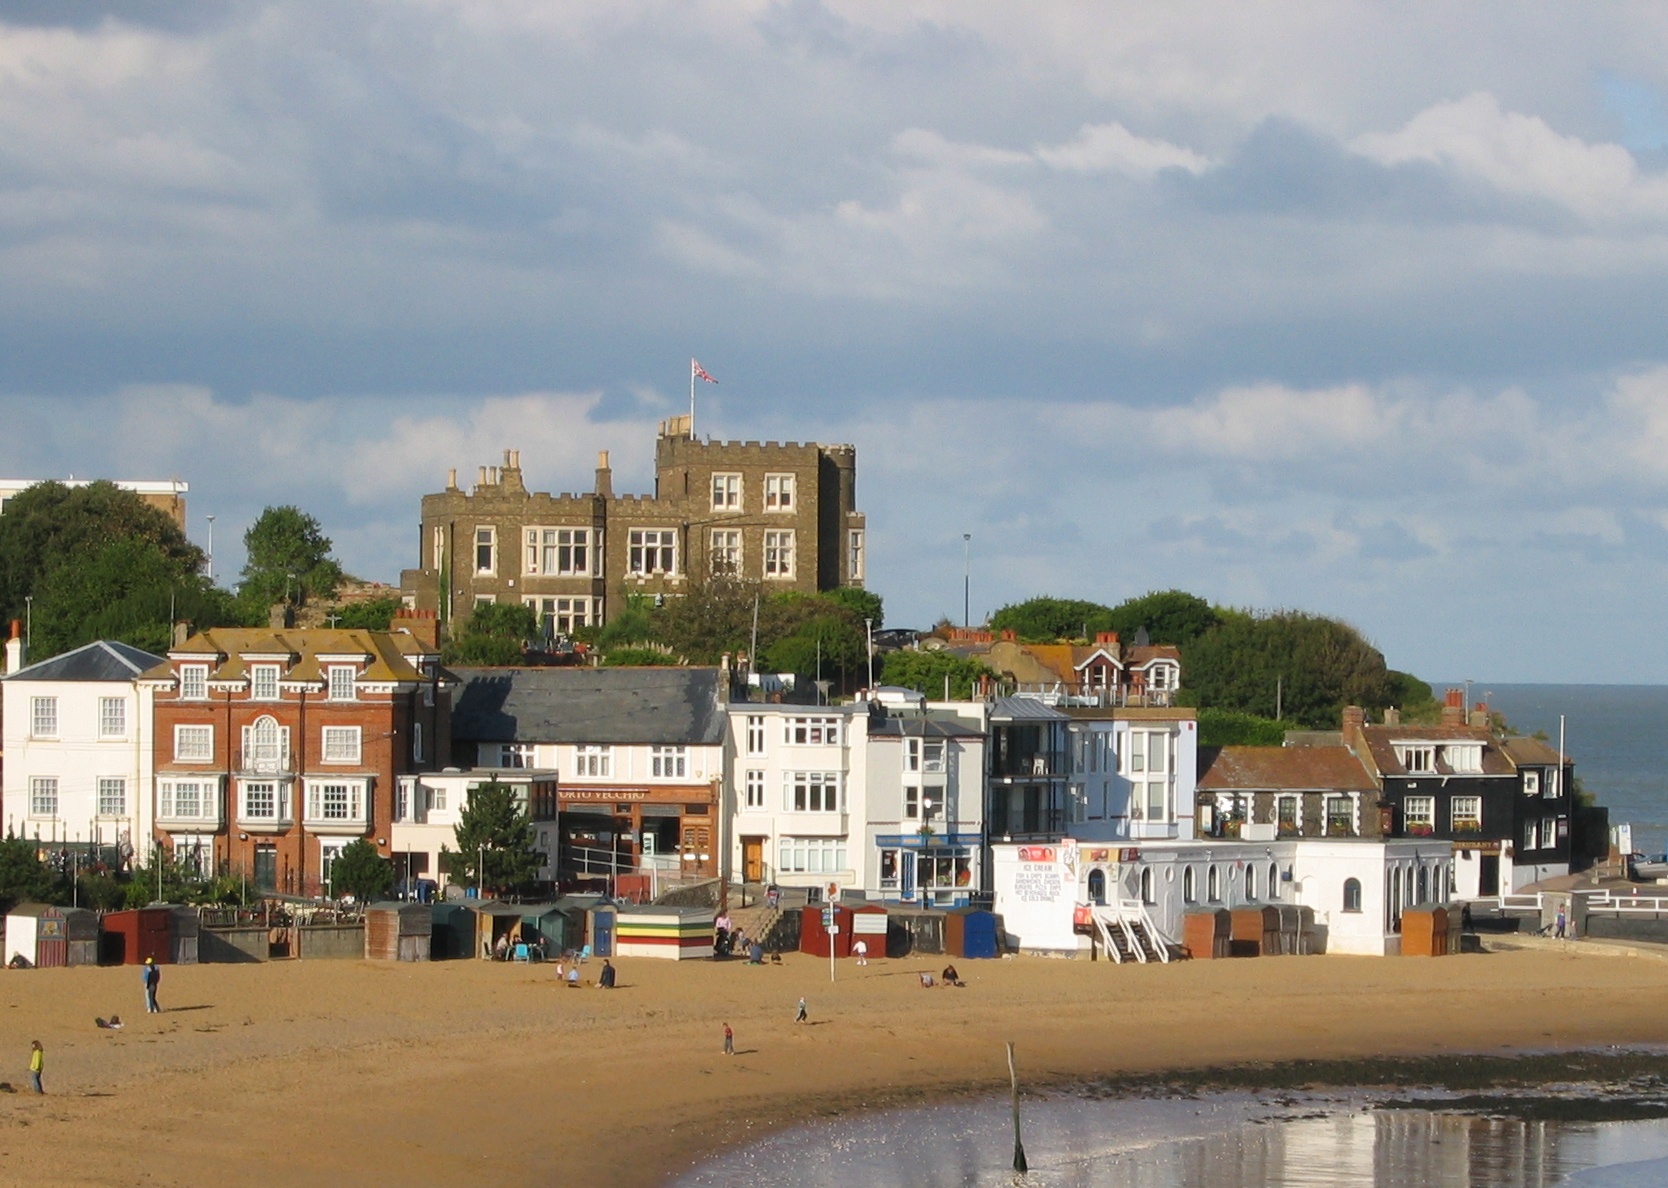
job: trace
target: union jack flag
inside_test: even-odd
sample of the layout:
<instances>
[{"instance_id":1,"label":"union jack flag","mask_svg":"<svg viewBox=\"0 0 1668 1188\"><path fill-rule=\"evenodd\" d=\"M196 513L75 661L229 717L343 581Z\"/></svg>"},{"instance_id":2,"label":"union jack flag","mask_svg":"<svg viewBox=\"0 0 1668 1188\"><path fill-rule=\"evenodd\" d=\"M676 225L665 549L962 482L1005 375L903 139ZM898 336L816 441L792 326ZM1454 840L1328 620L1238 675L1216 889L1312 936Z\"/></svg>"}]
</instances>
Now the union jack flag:
<instances>
[{"instance_id":1,"label":"union jack flag","mask_svg":"<svg viewBox=\"0 0 1668 1188\"><path fill-rule=\"evenodd\" d=\"M692 371L692 377L698 378L712 384L718 383L693 357L691 361Z\"/></svg>"}]
</instances>

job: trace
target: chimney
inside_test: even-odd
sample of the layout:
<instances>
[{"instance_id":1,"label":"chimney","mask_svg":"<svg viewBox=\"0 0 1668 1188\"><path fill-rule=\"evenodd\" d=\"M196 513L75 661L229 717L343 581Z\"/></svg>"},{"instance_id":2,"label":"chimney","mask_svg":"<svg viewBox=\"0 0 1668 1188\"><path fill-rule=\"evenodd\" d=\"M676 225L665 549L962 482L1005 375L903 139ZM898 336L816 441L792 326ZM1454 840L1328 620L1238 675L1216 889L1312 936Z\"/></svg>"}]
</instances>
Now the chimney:
<instances>
[{"instance_id":1,"label":"chimney","mask_svg":"<svg viewBox=\"0 0 1668 1188\"><path fill-rule=\"evenodd\" d=\"M1383 721L1385 726L1397 726L1400 724L1399 715L1399 710L1395 707L1389 707L1384 710Z\"/></svg>"},{"instance_id":2,"label":"chimney","mask_svg":"<svg viewBox=\"0 0 1668 1188\"><path fill-rule=\"evenodd\" d=\"M488 483L488 468L483 465L478 468L477 488L485 487Z\"/></svg>"},{"instance_id":3,"label":"chimney","mask_svg":"<svg viewBox=\"0 0 1668 1188\"><path fill-rule=\"evenodd\" d=\"M448 468L448 474L446 490L449 492L458 490L457 477L457 468Z\"/></svg>"},{"instance_id":4,"label":"chimney","mask_svg":"<svg viewBox=\"0 0 1668 1188\"><path fill-rule=\"evenodd\" d=\"M607 449L598 452L598 459L596 471L594 493L599 496L609 498L613 496L609 455Z\"/></svg>"},{"instance_id":5,"label":"chimney","mask_svg":"<svg viewBox=\"0 0 1668 1188\"><path fill-rule=\"evenodd\" d=\"M177 648L183 645L190 636L190 624L184 620L174 623L172 638L173 646Z\"/></svg>"},{"instance_id":6,"label":"chimney","mask_svg":"<svg viewBox=\"0 0 1668 1188\"><path fill-rule=\"evenodd\" d=\"M1005 642L1017 642L1017 635L1015 629L1003 629L1000 635L1001 640Z\"/></svg>"},{"instance_id":7,"label":"chimney","mask_svg":"<svg viewBox=\"0 0 1668 1188\"><path fill-rule=\"evenodd\" d=\"M437 611L402 608L395 612L390 623L390 632L407 632L429 652L439 652L439 625Z\"/></svg>"},{"instance_id":8,"label":"chimney","mask_svg":"<svg viewBox=\"0 0 1668 1188\"><path fill-rule=\"evenodd\" d=\"M269 609L269 628L273 630L283 630L294 627L294 616L293 609L288 604L280 602L272 605Z\"/></svg>"},{"instance_id":9,"label":"chimney","mask_svg":"<svg viewBox=\"0 0 1668 1188\"><path fill-rule=\"evenodd\" d=\"M502 472L503 485L512 493L523 493L525 488L522 482L518 450L506 449L504 453L504 466Z\"/></svg>"},{"instance_id":10,"label":"chimney","mask_svg":"<svg viewBox=\"0 0 1668 1188\"><path fill-rule=\"evenodd\" d=\"M1441 725L1446 726L1465 726L1466 718L1463 689L1451 688L1446 691L1445 701L1441 715Z\"/></svg>"},{"instance_id":11,"label":"chimney","mask_svg":"<svg viewBox=\"0 0 1668 1188\"><path fill-rule=\"evenodd\" d=\"M1477 702L1471 713L1469 723L1473 728L1484 729L1488 728L1490 717L1489 705L1485 702Z\"/></svg>"},{"instance_id":12,"label":"chimney","mask_svg":"<svg viewBox=\"0 0 1668 1188\"><path fill-rule=\"evenodd\" d=\"M5 646L5 671L8 675L19 671L25 666L26 652L23 636L23 625L21 620L13 619L10 626L10 634Z\"/></svg>"},{"instance_id":13,"label":"chimney","mask_svg":"<svg viewBox=\"0 0 1668 1188\"><path fill-rule=\"evenodd\" d=\"M1348 705L1342 710L1342 733L1344 746L1353 748L1360 742L1363 728L1365 724L1365 712L1360 706Z\"/></svg>"},{"instance_id":14,"label":"chimney","mask_svg":"<svg viewBox=\"0 0 1668 1188\"><path fill-rule=\"evenodd\" d=\"M1098 645L1116 645L1119 641L1119 634L1115 631L1102 631L1095 634L1095 643Z\"/></svg>"}]
</instances>

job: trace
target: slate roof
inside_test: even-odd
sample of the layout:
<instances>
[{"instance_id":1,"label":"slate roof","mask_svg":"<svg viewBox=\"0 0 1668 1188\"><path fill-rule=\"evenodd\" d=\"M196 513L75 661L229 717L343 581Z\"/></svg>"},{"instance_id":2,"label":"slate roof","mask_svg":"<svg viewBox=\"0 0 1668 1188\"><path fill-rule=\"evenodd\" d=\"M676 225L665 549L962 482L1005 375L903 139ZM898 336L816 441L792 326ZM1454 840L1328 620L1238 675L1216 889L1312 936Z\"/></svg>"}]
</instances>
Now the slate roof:
<instances>
[{"instance_id":1,"label":"slate roof","mask_svg":"<svg viewBox=\"0 0 1668 1188\"><path fill-rule=\"evenodd\" d=\"M1488 730L1480 727L1433 725L1411 725L1407 726L1370 726L1362 728L1361 736L1372 765L1380 775L1399 776L1410 774L1397 757L1393 747L1394 742L1428 742L1439 745L1448 742L1473 742L1482 744L1482 772L1463 774L1500 775L1514 775L1516 769ZM1439 761L1435 775L1456 774Z\"/></svg>"},{"instance_id":2,"label":"slate roof","mask_svg":"<svg viewBox=\"0 0 1668 1188\"><path fill-rule=\"evenodd\" d=\"M1282 747L1274 746L1231 746L1216 748L1198 748L1198 791L1319 791L1376 792L1377 783L1352 751L1341 746Z\"/></svg>"},{"instance_id":3,"label":"slate roof","mask_svg":"<svg viewBox=\"0 0 1668 1188\"><path fill-rule=\"evenodd\" d=\"M1525 736L1514 736L1500 740L1500 748L1516 766L1550 766L1555 767L1559 765L1559 755L1557 749L1544 740Z\"/></svg>"},{"instance_id":4,"label":"slate roof","mask_svg":"<svg viewBox=\"0 0 1668 1188\"><path fill-rule=\"evenodd\" d=\"M726 718L720 672L715 668L677 667L612 668L455 668L451 670L463 685L454 702L453 736L460 741L589 744L719 745L725 740Z\"/></svg>"},{"instance_id":5,"label":"slate roof","mask_svg":"<svg viewBox=\"0 0 1668 1188\"><path fill-rule=\"evenodd\" d=\"M991 708L991 719L1001 721L1035 720L1040 721L1067 721L1068 716L1036 699L1020 696L1011 696L998 699Z\"/></svg>"},{"instance_id":6,"label":"slate roof","mask_svg":"<svg viewBox=\"0 0 1668 1188\"><path fill-rule=\"evenodd\" d=\"M162 658L122 642L99 640L24 668L5 678L9 680L41 681L129 682L163 662Z\"/></svg>"},{"instance_id":7,"label":"slate roof","mask_svg":"<svg viewBox=\"0 0 1668 1188\"><path fill-rule=\"evenodd\" d=\"M969 720L954 718L910 718L888 717L883 720L872 721L868 732L871 737L897 737L950 738L983 737L985 732L978 724Z\"/></svg>"}]
</instances>

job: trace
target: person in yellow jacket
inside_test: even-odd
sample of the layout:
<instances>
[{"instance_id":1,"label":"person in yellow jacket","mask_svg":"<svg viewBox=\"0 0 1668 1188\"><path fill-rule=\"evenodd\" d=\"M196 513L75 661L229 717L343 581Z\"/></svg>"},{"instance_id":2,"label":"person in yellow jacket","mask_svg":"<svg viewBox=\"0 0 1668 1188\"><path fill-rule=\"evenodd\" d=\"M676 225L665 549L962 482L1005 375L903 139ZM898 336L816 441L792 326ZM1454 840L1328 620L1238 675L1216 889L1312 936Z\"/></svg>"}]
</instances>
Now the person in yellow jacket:
<instances>
[{"instance_id":1,"label":"person in yellow jacket","mask_svg":"<svg viewBox=\"0 0 1668 1188\"><path fill-rule=\"evenodd\" d=\"M30 1074L32 1086L36 1094L43 1094L42 1077L44 1062L44 1048L38 1039L32 1042L30 1062Z\"/></svg>"}]
</instances>

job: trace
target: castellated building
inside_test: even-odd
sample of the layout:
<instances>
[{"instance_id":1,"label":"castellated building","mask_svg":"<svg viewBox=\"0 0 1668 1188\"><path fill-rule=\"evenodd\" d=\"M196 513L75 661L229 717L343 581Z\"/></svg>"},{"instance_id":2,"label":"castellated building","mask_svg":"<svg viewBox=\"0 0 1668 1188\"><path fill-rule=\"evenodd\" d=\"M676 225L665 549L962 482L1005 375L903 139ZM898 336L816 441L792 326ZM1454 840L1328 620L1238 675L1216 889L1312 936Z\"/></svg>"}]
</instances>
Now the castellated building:
<instances>
[{"instance_id":1,"label":"castellated building","mask_svg":"<svg viewBox=\"0 0 1668 1188\"><path fill-rule=\"evenodd\" d=\"M654 495L615 495L606 451L600 454L592 492L552 494L527 491L517 450L506 450L503 466L481 467L472 490L461 489L454 469L444 491L422 497L421 568L402 571L402 594L407 606L460 622L482 603L521 602L534 608L547 635L604 623L622 608L629 593L671 597L715 575L733 575L784 590L815 592L864 582L865 517L856 510L856 459L853 445L700 441L692 435L690 417L676 415L658 426Z\"/></svg>"}]
</instances>

